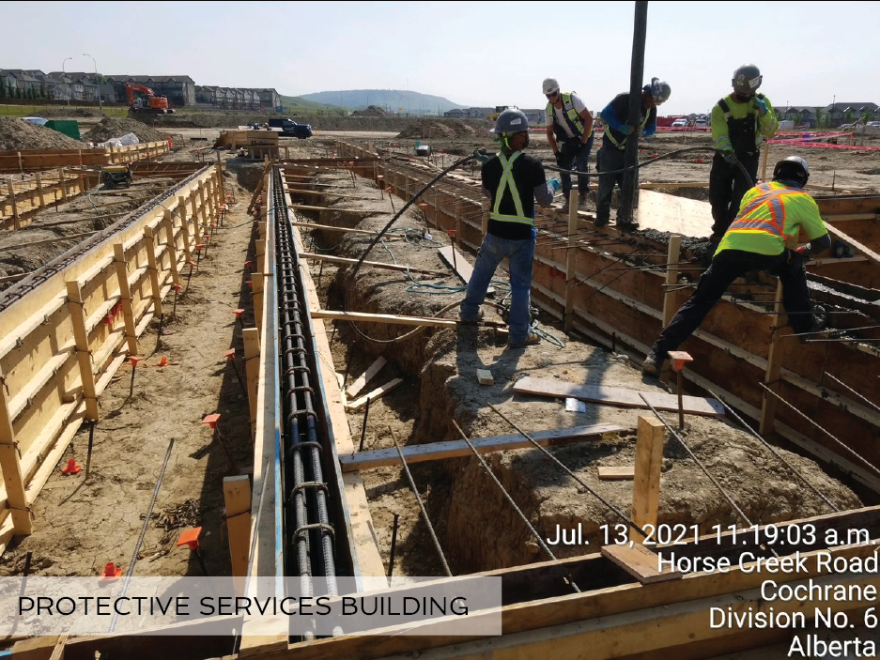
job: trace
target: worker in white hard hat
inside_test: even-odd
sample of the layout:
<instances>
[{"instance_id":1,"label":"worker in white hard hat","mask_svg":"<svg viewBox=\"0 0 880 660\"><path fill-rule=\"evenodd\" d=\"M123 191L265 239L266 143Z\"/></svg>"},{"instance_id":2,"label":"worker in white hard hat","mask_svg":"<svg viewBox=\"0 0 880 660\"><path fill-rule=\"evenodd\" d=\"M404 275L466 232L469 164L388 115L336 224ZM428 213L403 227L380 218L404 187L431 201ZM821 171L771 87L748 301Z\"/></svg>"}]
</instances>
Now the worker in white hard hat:
<instances>
[{"instance_id":1,"label":"worker in white hard hat","mask_svg":"<svg viewBox=\"0 0 880 660\"><path fill-rule=\"evenodd\" d=\"M809 166L803 158L791 156L776 163L772 181L755 186L744 195L738 214L722 238L711 264L701 277L695 291L679 310L654 344L643 364L643 372L654 375L658 374L669 352L677 349L699 326L733 281L750 270L765 271L780 278L783 289L783 306L788 317L788 323L802 340L805 334L821 330L825 321L825 311L820 307L813 308L809 294L804 263L811 253L817 255L830 251L831 241L814 199L802 190L809 178ZM810 242L801 246L797 243L801 229L805 232Z\"/></svg>"},{"instance_id":2,"label":"worker in white hard hat","mask_svg":"<svg viewBox=\"0 0 880 660\"><path fill-rule=\"evenodd\" d=\"M615 183L622 188L624 184L624 177L621 171L625 166L624 153L628 136L638 129L642 137L652 137L656 131L657 107L668 99L672 91L669 84L654 77L650 84L644 86L641 95L640 122L635 127L628 124L630 93L619 94L603 109L600 116L605 124L602 146L597 154L597 169L599 173L599 182L595 225L600 227L608 224L610 218L611 200ZM631 230L637 228L637 224L631 216L622 217L618 208L617 225L620 230ZM637 206L638 188L635 190L633 208Z\"/></svg>"},{"instance_id":3,"label":"worker in white hard hat","mask_svg":"<svg viewBox=\"0 0 880 660\"><path fill-rule=\"evenodd\" d=\"M593 117L579 96L574 92L561 92L558 81L553 78L548 78L543 81L542 90L547 99L546 116L548 141L556 159L557 166L565 170L576 170L583 173L578 175L579 207L585 208L589 190L589 161L593 143ZM571 175L565 171L560 175L565 202L563 210L567 210L569 195L572 188Z\"/></svg>"},{"instance_id":4,"label":"worker in white hard hat","mask_svg":"<svg viewBox=\"0 0 880 660\"><path fill-rule=\"evenodd\" d=\"M711 115L713 146L721 152L715 154L710 173L709 199L712 211L713 221L711 241L717 245L737 214L743 196L756 182L761 145L764 139L772 138L779 126L772 104L766 96L757 91L763 79L757 66L747 63L736 70L732 79L733 93L719 100L713 108ZM737 161L744 167L750 178L746 179Z\"/></svg>"}]
</instances>

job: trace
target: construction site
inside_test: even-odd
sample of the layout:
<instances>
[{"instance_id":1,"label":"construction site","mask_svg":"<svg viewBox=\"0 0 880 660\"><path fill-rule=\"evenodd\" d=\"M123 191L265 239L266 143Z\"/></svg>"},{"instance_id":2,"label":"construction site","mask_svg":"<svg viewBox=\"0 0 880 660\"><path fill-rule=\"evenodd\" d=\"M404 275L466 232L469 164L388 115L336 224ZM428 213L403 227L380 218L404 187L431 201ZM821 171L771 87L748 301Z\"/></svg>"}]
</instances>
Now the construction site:
<instances>
[{"instance_id":1,"label":"construction site","mask_svg":"<svg viewBox=\"0 0 880 660\"><path fill-rule=\"evenodd\" d=\"M489 577L501 586L495 607L469 610L467 618L499 617L500 635L454 630L456 615L375 628L361 623L329 633L268 632L242 614L105 635L8 635L0 653L27 660L117 658L379 659L704 658L750 660L787 657L797 636L816 644L877 643L875 607L880 574L859 564L876 557L880 521L880 133L781 131L763 147L759 179L767 181L776 161L795 154L811 161L810 193L841 250L806 264L810 296L828 311L828 327L799 342L782 308L782 284L763 272L740 277L658 378L643 375L640 362L708 267L712 218L707 199L712 138L699 130L661 132L641 146L636 231L595 225L595 200L539 209L531 299L539 345L508 347L509 276L499 269L479 322L460 322L459 307L490 217L474 149L495 149L489 120L410 120L397 131L321 131L305 141L238 127L161 129L130 120L103 121L80 141L6 117L0 125L0 314L0 576L129 580L133 577L233 576L237 597L258 596L260 579L297 581L306 593L335 601L358 592L415 598L443 585L461 589ZM802 625L718 625L716 614L768 613ZM549 166L554 160L543 127L536 127L528 152ZM90 146L129 131L140 139L129 146ZM759 567L797 557L803 570L767 572ZM830 598L815 587L859 589L860 597ZM802 597L768 599L768 579ZM827 610L846 623L827 627L815 618ZM821 558L838 559L845 568L823 570ZM673 548L678 563L657 561Z\"/></svg>"}]
</instances>

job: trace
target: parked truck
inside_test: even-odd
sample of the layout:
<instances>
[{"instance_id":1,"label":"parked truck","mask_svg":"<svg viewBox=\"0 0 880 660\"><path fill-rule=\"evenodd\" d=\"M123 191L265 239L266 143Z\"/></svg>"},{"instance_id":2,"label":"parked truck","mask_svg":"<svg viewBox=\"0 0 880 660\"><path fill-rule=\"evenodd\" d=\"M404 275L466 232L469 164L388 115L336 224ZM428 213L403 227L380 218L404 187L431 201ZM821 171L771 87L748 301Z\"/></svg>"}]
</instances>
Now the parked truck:
<instances>
[{"instance_id":1,"label":"parked truck","mask_svg":"<svg viewBox=\"0 0 880 660\"><path fill-rule=\"evenodd\" d=\"M271 118L268 123L270 129L281 132L282 135L294 137L301 139L306 139L313 136L312 126L308 124L298 124L289 118Z\"/></svg>"}]
</instances>

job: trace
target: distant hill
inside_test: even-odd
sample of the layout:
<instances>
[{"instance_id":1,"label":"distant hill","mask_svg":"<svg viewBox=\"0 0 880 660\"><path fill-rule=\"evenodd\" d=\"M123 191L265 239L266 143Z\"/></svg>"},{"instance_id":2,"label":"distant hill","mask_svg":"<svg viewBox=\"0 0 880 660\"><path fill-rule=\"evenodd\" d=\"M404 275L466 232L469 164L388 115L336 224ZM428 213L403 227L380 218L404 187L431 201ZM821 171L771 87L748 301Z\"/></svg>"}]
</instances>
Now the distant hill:
<instances>
[{"instance_id":1,"label":"distant hill","mask_svg":"<svg viewBox=\"0 0 880 660\"><path fill-rule=\"evenodd\" d=\"M294 114L298 113L305 114L347 115L348 109L340 107L307 100L302 97L296 97L280 95L282 105L285 109L285 113Z\"/></svg>"},{"instance_id":2,"label":"distant hill","mask_svg":"<svg viewBox=\"0 0 880 660\"><path fill-rule=\"evenodd\" d=\"M355 90L327 91L303 95L299 98L309 101L343 107L355 110L363 109L371 105L396 113L401 112L415 114L441 114L452 109L464 107L445 98L404 90L386 90L372 89L370 90Z\"/></svg>"}]
</instances>

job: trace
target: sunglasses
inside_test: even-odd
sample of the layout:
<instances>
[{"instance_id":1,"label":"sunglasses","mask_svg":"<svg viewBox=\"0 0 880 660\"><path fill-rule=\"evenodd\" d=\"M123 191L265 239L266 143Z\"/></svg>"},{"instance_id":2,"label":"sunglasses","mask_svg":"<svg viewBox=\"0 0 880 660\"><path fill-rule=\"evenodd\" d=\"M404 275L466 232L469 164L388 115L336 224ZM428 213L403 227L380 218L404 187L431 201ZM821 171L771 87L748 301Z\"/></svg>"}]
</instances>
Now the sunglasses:
<instances>
[{"instance_id":1,"label":"sunglasses","mask_svg":"<svg viewBox=\"0 0 880 660\"><path fill-rule=\"evenodd\" d=\"M549 99L554 97L558 95L558 92L559 91L547 94L546 93L546 97Z\"/></svg>"}]
</instances>

